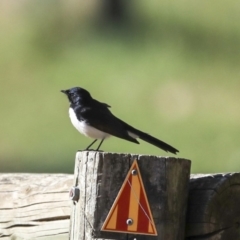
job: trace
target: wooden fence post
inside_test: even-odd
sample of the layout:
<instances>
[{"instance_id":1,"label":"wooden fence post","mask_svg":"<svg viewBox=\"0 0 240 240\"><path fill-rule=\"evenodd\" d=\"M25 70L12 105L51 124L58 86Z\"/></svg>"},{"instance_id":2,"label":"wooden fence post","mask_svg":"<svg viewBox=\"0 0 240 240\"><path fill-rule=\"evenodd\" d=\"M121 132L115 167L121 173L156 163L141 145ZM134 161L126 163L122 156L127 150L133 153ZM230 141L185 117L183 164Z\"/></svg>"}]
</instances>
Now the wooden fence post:
<instances>
[{"instance_id":1,"label":"wooden fence post","mask_svg":"<svg viewBox=\"0 0 240 240\"><path fill-rule=\"evenodd\" d=\"M98 239L105 240L109 239L126 240L134 239L141 240L159 239L164 240L182 240L185 236L185 215L187 204L188 188L190 169L190 161L183 159L164 157L109 153L88 151L77 152L76 158L74 180L74 185L80 188L80 196L79 201L72 205L72 209L70 223L70 240L89 240ZM113 203L132 163L137 157L138 163L154 220L158 234L158 236L136 235L121 233L102 232L100 230Z\"/></svg>"}]
</instances>

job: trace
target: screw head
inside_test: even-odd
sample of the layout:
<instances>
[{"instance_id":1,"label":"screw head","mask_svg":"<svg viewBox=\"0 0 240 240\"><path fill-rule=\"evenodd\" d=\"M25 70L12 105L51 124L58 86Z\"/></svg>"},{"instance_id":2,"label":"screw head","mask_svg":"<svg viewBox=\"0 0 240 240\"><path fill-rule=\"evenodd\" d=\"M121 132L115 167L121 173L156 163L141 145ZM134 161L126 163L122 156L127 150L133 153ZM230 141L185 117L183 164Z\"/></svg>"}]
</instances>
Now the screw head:
<instances>
[{"instance_id":1,"label":"screw head","mask_svg":"<svg viewBox=\"0 0 240 240\"><path fill-rule=\"evenodd\" d=\"M130 218L126 220L126 224L128 225L132 225L133 223L133 219Z\"/></svg>"},{"instance_id":2,"label":"screw head","mask_svg":"<svg viewBox=\"0 0 240 240\"><path fill-rule=\"evenodd\" d=\"M132 175L137 175L138 174L137 169L134 169L131 171Z\"/></svg>"},{"instance_id":3,"label":"screw head","mask_svg":"<svg viewBox=\"0 0 240 240\"><path fill-rule=\"evenodd\" d=\"M79 199L80 195L80 191L79 187L76 187L74 186L70 189L69 194L69 198L72 200L77 202Z\"/></svg>"}]
</instances>

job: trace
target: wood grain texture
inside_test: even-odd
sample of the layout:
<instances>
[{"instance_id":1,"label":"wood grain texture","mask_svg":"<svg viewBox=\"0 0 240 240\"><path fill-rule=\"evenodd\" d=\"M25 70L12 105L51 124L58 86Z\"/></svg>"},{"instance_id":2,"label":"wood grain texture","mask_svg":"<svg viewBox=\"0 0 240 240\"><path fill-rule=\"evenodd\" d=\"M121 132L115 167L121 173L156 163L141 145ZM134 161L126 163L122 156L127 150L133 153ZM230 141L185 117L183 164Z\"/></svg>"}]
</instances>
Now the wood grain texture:
<instances>
[{"instance_id":1,"label":"wood grain texture","mask_svg":"<svg viewBox=\"0 0 240 240\"><path fill-rule=\"evenodd\" d=\"M183 159L149 156L144 156L125 154L119 154L95 152L79 152L76 157L74 180L76 186L79 186L81 192L79 202L72 207L70 230L70 240L90 240L101 239L107 240L114 239L121 240L132 239L143 240L156 239L179 240L184 239L185 219L185 213L187 200L190 169L190 161ZM155 223L158 233L158 237L119 233L103 232L100 230L123 182L132 163L136 157L138 160L139 166Z\"/></svg>"},{"instance_id":2,"label":"wood grain texture","mask_svg":"<svg viewBox=\"0 0 240 240\"><path fill-rule=\"evenodd\" d=\"M209 240L235 240L240 239L240 173L231 173L227 174L197 174L191 175L187 216L187 228L186 235L188 240L200 239Z\"/></svg>"},{"instance_id":3,"label":"wood grain texture","mask_svg":"<svg viewBox=\"0 0 240 240\"><path fill-rule=\"evenodd\" d=\"M70 210L71 202L68 196L68 192L73 183L73 176L65 174L0 174L0 239L36 239L53 240L55 239L64 240L68 239L69 226Z\"/></svg>"}]
</instances>

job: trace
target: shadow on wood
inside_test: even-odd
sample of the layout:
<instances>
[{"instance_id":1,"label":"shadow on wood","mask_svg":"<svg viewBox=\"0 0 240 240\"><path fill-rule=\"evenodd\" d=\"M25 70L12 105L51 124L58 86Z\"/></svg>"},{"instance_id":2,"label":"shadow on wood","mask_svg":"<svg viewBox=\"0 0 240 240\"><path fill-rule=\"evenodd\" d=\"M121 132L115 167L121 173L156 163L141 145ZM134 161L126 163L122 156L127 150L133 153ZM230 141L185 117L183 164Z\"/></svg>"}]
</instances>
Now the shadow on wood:
<instances>
[{"instance_id":1,"label":"shadow on wood","mask_svg":"<svg viewBox=\"0 0 240 240\"><path fill-rule=\"evenodd\" d=\"M240 173L232 173L230 174L199 174L191 175L189 196L187 216L187 228L186 235L188 240L236 240L240 239Z\"/></svg>"}]
</instances>

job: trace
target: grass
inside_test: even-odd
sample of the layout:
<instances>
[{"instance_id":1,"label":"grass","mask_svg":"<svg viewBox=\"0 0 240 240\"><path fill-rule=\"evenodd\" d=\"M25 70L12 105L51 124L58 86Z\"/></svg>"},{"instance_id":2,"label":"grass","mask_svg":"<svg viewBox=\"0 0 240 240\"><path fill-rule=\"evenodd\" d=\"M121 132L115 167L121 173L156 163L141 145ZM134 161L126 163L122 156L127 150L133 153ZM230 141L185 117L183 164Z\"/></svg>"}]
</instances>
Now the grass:
<instances>
[{"instance_id":1,"label":"grass","mask_svg":"<svg viewBox=\"0 0 240 240\"><path fill-rule=\"evenodd\" d=\"M24 8L12 9L16 14L6 14L1 24L2 32L0 49L1 53L0 60L1 68L0 75L1 87L0 91L1 111L1 125L0 144L2 149L0 154L1 172L73 172L74 158L76 150L86 147L91 140L82 136L71 126L67 114L68 104L66 98L58 91L74 86L81 86L89 90L93 97L112 105L112 112L127 122L171 144L180 150L179 157L192 159L192 172L214 172L239 171L240 114L239 109L239 38L240 38L238 13L236 3L231 1L227 6L223 2L219 2L217 13L213 3L191 3L179 2L178 5L155 1L151 3L139 2L128 26L122 26L118 29L95 24L90 11L95 6L87 7L90 13L79 20L76 16L83 10L64 9L56 2L46 10L46 5L42 4L38 10L28 3L30 13ZM144 142L139 145L126 142L115 137L103 143L103 150L113 152L126 152L167 156L168 154ZM69 20L68 16L73 16L73 11L77 15ZM53 8L56 14L51 15Z\"/></svg>"}]
</instances>

